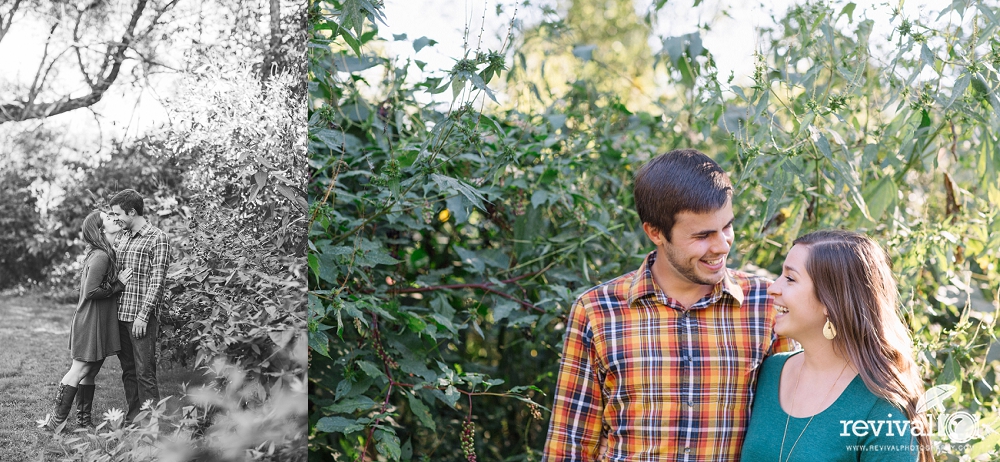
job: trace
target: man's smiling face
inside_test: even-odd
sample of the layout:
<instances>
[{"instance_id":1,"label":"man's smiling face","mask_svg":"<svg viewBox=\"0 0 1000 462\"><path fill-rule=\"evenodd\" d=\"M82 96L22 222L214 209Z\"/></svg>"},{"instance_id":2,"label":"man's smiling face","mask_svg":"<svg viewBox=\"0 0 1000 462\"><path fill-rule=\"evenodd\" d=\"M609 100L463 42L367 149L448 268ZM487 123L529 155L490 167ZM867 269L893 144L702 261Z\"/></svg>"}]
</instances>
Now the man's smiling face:
<instances>
[{"instance_id":1,"label":"man's smiling face","mask_svg":"<svg viewBox=\"0 0 1000 462\"><path fill-rule=\"evenodd\" d=\"M124 229L131 229L132 221L133 223L134 216L127 213L118 205L112 206L109 214L114 221L120 226Z\"/></svg>"}]
</instances>

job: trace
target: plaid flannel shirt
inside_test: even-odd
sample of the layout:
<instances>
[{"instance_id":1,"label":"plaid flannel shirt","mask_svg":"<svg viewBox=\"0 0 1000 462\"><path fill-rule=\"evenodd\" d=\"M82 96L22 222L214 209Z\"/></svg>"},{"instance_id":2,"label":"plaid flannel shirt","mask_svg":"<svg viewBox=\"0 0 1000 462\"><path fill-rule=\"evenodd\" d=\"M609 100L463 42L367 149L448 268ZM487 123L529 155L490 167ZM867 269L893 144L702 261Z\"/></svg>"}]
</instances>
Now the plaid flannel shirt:
<instances>
[{"instance_id":1,"label":"plaid flannel shirt","mask_svg":"<svg viewBox=\"0 0 1000 462\"><path fill-rule=\"evenodd\" d=\"M710 293L687 310L656 287L650 269L657 254L652 251L639 269L589 290L578 299L570 312L543 462L583 461L738 461L749 418L757 374L765 355L795 349L795 342L773 334L774 318L773 299L766 294L768 280L732 270ZM601 436L607 437L607 450L598 455Z\"/></svg>"},{"instance_id":2,"label":"plaid flannel shirt","mask_svg":"<svg viewBox=\"0 0 1000 462\"><path fill-rule=\"evenodd\" d=\"M165 233L148 222L143 228L136 232L124 234L119 240L117 251L121 269L132 268L133 272L119 300L118 320L131 323L136 319L147 323L150 315L156 316L163 298L166 274L169 262L169 246Z\"/></svg>"}]
</instances>

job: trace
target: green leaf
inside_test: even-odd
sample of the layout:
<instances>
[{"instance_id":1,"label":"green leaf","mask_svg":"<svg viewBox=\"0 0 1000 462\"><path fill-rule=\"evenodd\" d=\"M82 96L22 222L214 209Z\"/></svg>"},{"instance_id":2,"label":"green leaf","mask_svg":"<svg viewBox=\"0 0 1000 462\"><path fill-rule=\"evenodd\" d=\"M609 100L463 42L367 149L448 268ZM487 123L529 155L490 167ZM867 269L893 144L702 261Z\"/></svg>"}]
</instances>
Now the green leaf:
<instances>
[{"instance_id":1,"label":"green leaf","mask_svg":"<svg viewBox=\"0 0 1000 462\"><path fill-rule=\"evenodd\" d=\"M436 432L436 424L431 414L429 407L418 397L409 393L405 393L408 399L411 411L415 414L422 425Z\"/></svg>"},{"instance_id":2,"label":"green leaf","mask_svg":"<svg viewBox=\"0 0 1000 462\"><path fill-rule=\"evenodd\" d=\"M317 422L315 426L317 431L328 433L342 433L346 434L363 429L369 421L367 418L351 419L339 416L331 416L320 418Z\"/></svg>"},{"instance_id":3,"label":"green leaf","mask_svg":"<svg viewBox=\"0 0 1000 462\"><path fill-rule=\"evenodd\" d=\"M481 75L477 74L472 74L470 80L473 86L485 92L490 99L496 103L499 103L494 93L486 84L485 80Z\"/></svg>"},{"instance_id":4,"label":"green leaf","mask_svg":"<svg viewBox=\"0 0 1000 462\"><path fill-rule=\"evenodd\" d=\"M387 379L386 375L379 367L372 363L368 361L362 360L358 360L355 364L359 367L370 377L378 379Z\"/></svg>"},{"instance_id":5,"label":"green leaf","mask_svg":"<svg viewBox=\"0 0 1000 462\"><path fill-rule=\"evenodd\" d=\"M352 73L360 72L382 64L383 64L383 60L375 55L363 55L359 57L347 55L346 53L334 58L334 63L342 70Z\"/></svg>"},{"instance_id":6,"label":"green leaf","mask_svg":"<svg viewBox=\"0 0 1000 462\"><path fill-rule=\"evenodd\" d=\"M964 94L969 85L971 81L972 76L968 73L964 73L955 83L952 92L951 98L945 106L945 108L950 108L959 97Z\"/></svg>"},{"instance_id":7,"label":"green leaf","mask_svg":"<svg viewBox=\"0 0 1000 462\"><path fill-rule=\"evenodd\" d=\"M855 10L856 4L852 2L843 7L840 13L842 15L847 15L849 19L849 23L853 23L853 13Z\"/></svg>"},{"instance_id":8,"label":"green leaf","mask_svg":"<svg viewBox=\"0 0 1000 462\"><path fill-rule=\"evenodd\" d=\"M767 197L767 201L765 207L764 219L761 224L762 228L757 232L760 234L765 232L764 226L766 226L771 218L778 209L785 195L785 191L789 182L790 178L787 172L780 168L776 168L770 179L769 186L771 190Z\"/></svg>"},{"instance_id":9,"label":"green leaf","mask_svg":"<svg viewBox=\"0 0 1000 462\"><path fill-rule=\"evenodd\" d=\"M933 67L936 59L934 54L929 48L926 43L923 43L921 47L921 59L929 66Z\"/></svg>"},{"instance_id":10,"label":"green leaf","mask_svg":"<svg viewBox=\"0 0 1000 462\"><path fill-rule=\"evenodd\" d=\"M427 325L427 324L424 320L417 316L406 314L404 313L409 329L415 333L420 333L424 331Z\"/></svg>"},{"instance_id":11,"label":"green leaf","mask_svg":"<svg viewBox=\"0 0 1000 462\"><path fill-rule=\"evenodd\" d=\"M342 152L346 142L346 136L343 131L326 129L321 129L310 133L310 135L316 138L324 144L329 149L336 152Z\"/></svg>"},{"instance_id":12,"label":"green leaf","mask_svg":"<svg viewBox=\"0 0 1000 462\"><path fill-rule=\"evenodd\" d=\"M357 56L361 56L362 54L360 50L361 45L358 39L354 35L351 31L344 27L340 27L341 36L344 40L347 45L354 51Z\"/></svg>"},{"instance_id":13,"label":"green leaf","mask_svg":"<svg viewBox=\"0 0 1000 462\"><path fill-rule=\"evenodd\" d=\"M364 395L355 397L348 398L329 406L323 408L327 413L335 414L352 413L358 411L366 411L375 408L377 404L370 398Z\"/></svg>"},{"instance_id":14,"label":"green leaf","mask_svg":"<svg viewBox=\"0 0 1000 462\"><path fill-rule=\"evenodd\" d=\"M935 381L935 385L950 385L956 389L960 388L961 384L960 377L961 369L954 357L954 353L950 353L945 361L945 365L941 373Z\"/></svg>"},{"instance_id":15,"label":"green leaf","mask_svg":"<svg viewBox=\"0 0 1000 462\"><path fill-rule=\"evenodd\" d=\"M485 262L478 256L476 252L465 249L455 244L453 247L458 254L463 265L467 265L470 266L472 271L477 274L481 274L485 269Z\"/></svg>"},{"instance_id":16,"label":"green leaf","mask_svg":"<svg viewBox=\"0 0 1000 462\"><path fill-rule=\"evenodd\" d=\"M597 47L597 45L591 44L589 45L578 45L573 48L572 53L574 56L580 59L585 62L593 60L593 52Z\"/></svg>"},{"instance_id":17,"label":"green leaf","mask_svg":"<svg viewBox=\"0 0 1000 462\"><path fill-rule=\"evenodd\" d=\"M371 267L379 265L394 265L403 262L391 256L381 243L376 243L364 251L355 259L355 263L359 266L367 267Z\"/></svg>"},{"instance_id":18,"label":"green leaf","mask_svg":"<svg viewBox=\"0 0 1000 462\"><path fill-rule=\"evenodd\" d=\"M315 332L309 332L308 337L310 349L324 356L329 357L329 337L325 331L319 331Z\"/></svg>"},{"instance_id":19,"label":"green leaf","mask_svg":"<svg viewBox=\"0 0 1000 462\"><path fill-rule=\"evenodd\" d=\"M871 217L873 221L878 222L882 220L884 214L897 199L898 190L896 185L892 178L892 175L886 175L876 183L865 195L865 200Z\"/></svg>"},{"instance_id":20,"label":"green leaf","mask_svg":"<svg viewBox=\"0 0 1000 462\"><path fill-rule=\"evenodd\" d=\"M381 429L375 430L376 449L391 460L398 461L401 455L401 450L399 438L395 433Z\"/></svg>"},{"instance_id":21,"label":"green leaf","mask_svg":"<svg viewBox=\"0 0 1000 462\"><path fill-rule=\"evenodd\" d=\"M539 207L547 202L550 195L544 190L539 189L532 193L531 200L531 205L536 208Z\"/></svg>"},{"instance_id":22,"label":"green leaf","mask_svg":"<svg viewBox=\"0 0 1000 462\"><path fill-rule=\"evenodd\" d=\"M448 190L454 190L460 193L471 203L476 207L485 212L486 210L483 204L484 196L475 188L460 180L435 173L431 175L431 179L442 188Z\"/></svg>"},{"instance_id":23,"label":"green leaf","mask_svg":"<svg viewBox=\"0 0 1000 462\"><path fill-rule=\"evenodd\" d=\"M414 40L413 43L414 53L418 52L425 47L430 46L436 45L438 42L429 38L425 36L423 36Z\"/></svg>"},{"instance_id":24,"label":"green leaf","mask_svg":"<svg viewBox=\"0 0 1000 462\"><path fill-rule=\"evenodd\" d=\"M410 356L407 356L404 352L403 357L397 359L397 363L399 364L401 370L406 373L421 377L428 382L432 382L437 379L437 375L426 366L422 359Z\"/></svg>"},{"instance_id":25,"label":"green leaf","mask_svg":"<svg viewBox=\"0 0 1000 462\"><path fill-rule=\"evenodd\" d=\"M321 318L325 317L327 312L326 307L323 303L320 298L315 295L311 293L307 295L308 305L308 311L311 318Z\"/></svg>"},{"instance_id":26,"label":"green leaf","mask_svg":"<svg viewBox=\"0 0 1000 462\"><path fill-rule=\"evenodd\" d=\"M458 400L461 396L457 389L454 385L449 385L443 393L439 396L439 400L440 399L451 407L454 408Z\"/></svg>"},{"instance_id":27,"label":"green leaf","mask_svg":"<svg viewBox=\"0 0 1000 462\"><path fill-rule=\"evenodd\" d=\"M495 305L493 311L493 322L499 322L508 317L512 311L516 310L519 305L514 301L506 299L500 299Z\"/></svg>"}]
</instances>

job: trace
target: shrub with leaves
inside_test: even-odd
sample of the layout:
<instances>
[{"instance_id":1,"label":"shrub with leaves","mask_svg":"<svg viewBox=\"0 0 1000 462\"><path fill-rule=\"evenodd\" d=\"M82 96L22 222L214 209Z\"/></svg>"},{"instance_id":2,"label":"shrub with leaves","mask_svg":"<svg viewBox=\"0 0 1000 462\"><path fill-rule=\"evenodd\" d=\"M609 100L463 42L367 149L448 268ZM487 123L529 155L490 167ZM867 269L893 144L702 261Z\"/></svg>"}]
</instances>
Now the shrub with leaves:
<instances>
[{"instance_id":1,"label":"shrub with leaves","mask_svg":"<svg viewBox=\"0 0 1000 462\"><path fill-rule=\"evenodd\" d=\"M182 166L180 188L156 191L151 201L176 255L167 274L167 303L161 314L161 358L212 372L215 378L208 387L183 396L179 409L167 409L166 399L137 417L140 427L126 430L111 421L96 431L57 437L69 460L151 460L288 461L305 460L307 339L305 333L305 187L303 101L291 90L302 83L289 74L275 74L263 86L246 66L205 67L202 73L189 78L179 98L169 103L175 124L145 142L153 155Z\"/></svg>"}]
</instances>

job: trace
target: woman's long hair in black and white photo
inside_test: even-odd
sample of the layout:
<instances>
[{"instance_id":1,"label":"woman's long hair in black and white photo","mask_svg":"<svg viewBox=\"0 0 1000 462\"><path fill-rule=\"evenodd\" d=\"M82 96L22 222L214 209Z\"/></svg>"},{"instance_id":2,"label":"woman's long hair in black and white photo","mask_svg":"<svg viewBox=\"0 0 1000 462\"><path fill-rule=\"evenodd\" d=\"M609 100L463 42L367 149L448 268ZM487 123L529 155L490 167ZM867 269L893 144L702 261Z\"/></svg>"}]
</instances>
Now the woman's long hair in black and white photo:
<instances>
[{"instance_id":1,"label":"woman's long hair in black and white photo","mask_svg":"<svg viewBox=\"0 0 1000 462\"><path fill-rule=\"evenodd\" d=\"M103 212L96 210L90 213L83 221L82 230L83 239L87 246L86 256L96 249L104 251L108 256L111 262L111 269L105 274L104 283L112 284L117 280L118 274L117 258L115 250L105 236L104 229L104 225Z\"/></svg>"}]
</instances>

